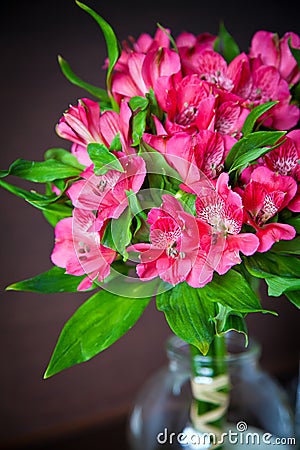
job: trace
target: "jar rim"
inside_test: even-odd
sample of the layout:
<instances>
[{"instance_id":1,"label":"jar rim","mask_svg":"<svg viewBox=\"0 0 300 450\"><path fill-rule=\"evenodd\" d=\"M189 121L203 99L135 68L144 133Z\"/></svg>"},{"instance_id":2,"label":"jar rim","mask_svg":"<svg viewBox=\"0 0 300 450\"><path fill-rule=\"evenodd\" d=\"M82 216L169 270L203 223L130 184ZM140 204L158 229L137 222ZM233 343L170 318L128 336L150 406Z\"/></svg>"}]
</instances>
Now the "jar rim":
<instances>
[{"instance_id":1,"label":"jar rim","mask_svg":"<svg viewBox=\"0 0 300 450\"><path fill-rule=\"evenodd\" d=\"M261 353L261 347L254 337L248 337L248 343L246 336L239 332L229 331L225 336L227 352L224 358L222 358L226 363L230 363L232 364L251 359L255 360L259 358ZM170 360L176 360L186 365L190 365L190 348L189 344L177 336L172 334L166 341L166 349L167 355ZM194 360L199 362L206 361L216 361L221 358L211 356L207 356L199 354L199 355L194 356Z\"/></svg>"}]
</instances>

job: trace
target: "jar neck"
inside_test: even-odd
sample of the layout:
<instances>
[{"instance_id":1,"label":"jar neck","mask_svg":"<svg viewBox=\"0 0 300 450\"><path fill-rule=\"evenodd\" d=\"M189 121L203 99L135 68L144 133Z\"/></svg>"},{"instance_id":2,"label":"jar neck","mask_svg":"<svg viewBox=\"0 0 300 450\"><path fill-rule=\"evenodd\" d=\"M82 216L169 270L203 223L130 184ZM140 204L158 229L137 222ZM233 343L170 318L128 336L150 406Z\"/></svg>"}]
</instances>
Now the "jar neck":
<instances>
[{"instance_id":1,"label":"jar neck","mask_svg":"<svg viewBox=\"0 0 300 450\"><path fill-rule=\"evenodd\" d=\"M228 332L225 336L227 353L224 358L229 367L240 367L247 366L247 368L252 367L256 367L261 353L261 346L252 338L250 338L247 347L245 337L241 333L233 332ZM171 371L182 370L191 372L191 361L192 357L194 366L204 367L208 368L218 362L217 358L213 356L204 356L200 355L192 356L190 350L190 346L178 337L172 334L167 341L166 346L166 350L169 361L169 367Z\"/></svg>"}]
</instances>

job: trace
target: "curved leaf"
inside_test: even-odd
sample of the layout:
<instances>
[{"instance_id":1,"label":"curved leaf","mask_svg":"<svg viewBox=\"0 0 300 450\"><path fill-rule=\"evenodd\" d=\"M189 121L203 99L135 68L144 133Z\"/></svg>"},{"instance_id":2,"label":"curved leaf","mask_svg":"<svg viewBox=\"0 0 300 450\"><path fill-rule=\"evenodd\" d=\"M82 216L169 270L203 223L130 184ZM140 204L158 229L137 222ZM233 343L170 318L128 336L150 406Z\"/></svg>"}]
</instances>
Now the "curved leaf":
<instances>
[{"instance_id":1,"label":"curved leaf","mask_svg":"<svg viewBox=\"0 0 300 450\"><path fill-rule=\"evenodd\" d=\"M77 177L83 169L72 165L66 164L58 160L54 159L49 159L45 161L30 161L22 159L18 159L11 164L8 171L8 175L11 175L31 181L40 183L44 183L53 181L59 179L63 179L73 177Z\"/></svg>"},{"instance_id":2,"label":"curved leaf","mask_svg":"<svg viewBox=\"0 0 300 450\"><path fill-rule=\"evenodd\" d=\"M150 298L131 298L114 295L110 292L104 290L100 290L83 304L78 309L74 314L67 322L63 328L52 356L44 376L45 379L67 368L88 360L111 345L129 330L137 321L150 301Z\"/></svg>"},{"instance_id":3,"label":"curved leaf","mask_svg":"<svg viewBox=\"0 0 300 450\"><path fill-rule=\"evenodd\" d=\"M201 353L206 354L213 339L215 333L213 319L216 314L215 303L203 301L201 295L199 295L201 290L190 287L187 283L183 282L178 284L172 289L157 295L157 306L158 310L163 311L170 327L174 333L186 342L193 345L199 349Z\"/></svg>"},{"instance_id":4,"label":"curved leaf","mask_svg":"<svg viewBox=\"0 0 300 450\"><path fill-rule=\"evenodd\" d=\"M225 167L226 171L230 171L235 170L244 166L244 165L253 161L263 154L271 150L266 148L275 144L286 134L286 131L258 131L248 134L247 136L243 137L233 145L226 158L225 163Z\"/></svg>"},{"instance_id":5,"label":"curved leaf","mask_svg":"<svg viewBox=\"0 0 300 450\"><path fill-rule=\"evenodd\" d=\"M243 126L241 131L242 131L243 136L245 136L252 132L257 119L270 109L276 104L279 102L277 101L270 101L257 106L251 110L251 111L246 118Z\"/></svg>"},{"instance_id":6,"label":"curved leaf","mask_svg":"<svg viewBox=\"0 0 300 450\"><path fill-rule=\"evenodd\" d=\"M108 91L111 92L111 85L113 68L118 60L121 52L120 45L112 28L106 21L93 10L86 5L76 0L77 5L93 17L94 19L100 27L103 33L106 42L108 54L108 58L109 62L107 70L107 79L106 77L107 87ZM114 108L116 108L116 103L113 98L111 98Z\"/></svg>"},{"instance_id":7,"label":"curved leaf","mask_svg":"<svg viewBox=\"0 0 300 450\"><path fill-rule=\"evenodd\" d=\"M226 273L222 275L215 274L213 280L202 288L197 289L202 299L206 302L210 301L214 302L218 302L225 306L226 306L238 313L261 312L267 312L261 308L259 299L250 286L243 275L232 268Z\"/></svg>"},{"instance_id":8,"label":"curved leaf","mask_svg":"<svg viewBox=\"0 0 300 450\"><path fill-rule=\"evenodd\" d=\"M240 54L240 52L239 48L237 44L233 38L229 33L225 27L223 22L221 22L219 28L219 32L217 37L214 43L214 50L219 53L223 56L227 63L230 63L234 58Z\"/></svg>"},{"instance_id":9,"label":"curved leaf","mask_svg":"<svg viewBox=\"0 0 300 450\"><path fill-rule=\"evenodd\" d=\"M6 287L6 290L23 291L39 293L43 293L74 292L78 292L77 288L80 283L86 276L78 276L70 275L65 273L65 269L55 266L49 270L34 277L18 282L12 284Z\"/></svg>"},{"instance_id":10,"label":"curved leaf","mask_svg":"<svg viewBox=\"0 0 300 450\"><path fill-rule=\"evenodd\" d=\"M75 74L72 70L69 64L59 54L58 60L60 67L64 75L70 82L76 86L81 88L88 92L105 104L110 106L110 100L106 90L92 85L84 81Z\"/></svg>"}]
</instances>

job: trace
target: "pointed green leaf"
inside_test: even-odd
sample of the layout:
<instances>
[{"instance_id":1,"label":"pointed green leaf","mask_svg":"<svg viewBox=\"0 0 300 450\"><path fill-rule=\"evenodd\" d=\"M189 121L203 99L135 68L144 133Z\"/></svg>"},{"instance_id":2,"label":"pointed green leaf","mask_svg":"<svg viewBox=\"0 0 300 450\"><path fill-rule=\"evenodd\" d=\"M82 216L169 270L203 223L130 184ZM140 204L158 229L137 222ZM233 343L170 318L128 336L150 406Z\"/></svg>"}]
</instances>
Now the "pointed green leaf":
<instances>
[{"instance_id":1,"label":"pointed green leaf","mask_svg":"<svg viewBox=\"0 0 300 450\"><path fill-rule=\"evenodd\" d=\"M199 295L206 302L218 302L225 306L226 306L239 313L260 312L267 312L261 308L259 299L250 286L243 275L232 268L226 273L222 275L215 274L213 280L202 288L198 289Z\"/></svg>"},{"instance_id":2,"label":"pointed green leaf","mask_svg":"<svg viewBox=\"0 0 300 450\"><path fill-rule=\"evenodd\" d=\"M158 310L163 311L170 327L174 333L186 342L195 346L204 354L206 354L213 339L214 335L214 328L213 319L215 316L215 306L213 302L209 302L203 301L199 294L200 290L190 287L187 283L183 282L178 284L172 289L157 295L157 306Z\"/></svg>"},{"instance_id":3,"label":"pointed green leaf","mask_svg":"<svg viewBox=\"0 0 300 450\"><path fill-rule=\"evenodd\" d=\"M83 304L78 309L74 314L67 322L63 328L52 356L44 376L46 378L50 377L67 368L88 360L109 347L128 331L137 321L150 301L150 298L132 298L117 296L105 290L100 290Z\"/></svg>"},{"instance_id":4,"label":"pointed green leaf","mask_svg":"<svg viewBox=\"0 0 300 450\"><path fill-rule=\"evenodd\" d=\"M223 22L221 22L219 28L219 32L214 44L214 50L221 54L223 56L227 63L230 63L234 58L240 54L240 52L239 48L237 44L233 38L226 29Z\"/></svg>"},{"instance_id":5,"label":"pointed green leaf","mask_svg":"<svg viewBox=\"0 0 300 450\"><path fill-rule=\"evenodd\" d=\"M119 58L121 52L120 45L112 28L106 21L93 10L86 5L76 0L77 5L89 14L97 23L100 27L103 33L106 43L107 47L109 64L108 65L106 83L107 81L107 88L110 93L111 91L111 87L112 73L115 65ZM113 98L110 98L113 104L115 110L117 105Z\"/></svg>"},{"instance_id":6,"label":"pointed green leaf","mask_svg":"<svg viewBox=\"0 0 300 450\"><path fill-rule=\"evenodd\" d=\"M48 209L43 208L42 212L45 218L52 227L55 227L59 221L65 218L73 216L72 215L72 208L68 207L64 208L62 208L56 211L55 211Z\"/></svg>"},{"instance_id":7,"label":"pointed green leaf","mask_svg":"<svg viewBox=\"0 0 300 450\"><path fill-rule=\"evenodd\" d=\"M120 132L118 132L111 142L109 150L112 151L122 151L122 144L120 138Z\"/></svg>"},{"instance_id":8,"label":"pointed green leaf","mask_svg":"<svg viewBox=\"0 0 300 450\"><path fill-rule=\"evenodd\" d=\"M285 131L256 131L258 132L251 133L244 137L243 137L233 145L226 158L225 163L225 168L227 171L231 170L235 170L239 167L242 167L245 163L249 163L255 160L261 153L262 148L262 154L266 153L266 147L270 147L277 143L286 133Z\"/></svg>"},{"instance_id":9,"label":"pointed green leaf","mask_svg":"<svg viewBox=\"0 0 300 450\"><path fill-rule=\"evenodd\" d=\"M6 290L24 291L30 292L43 293L74 292L78 292L77 288L80 283L86 276L76 276L70 275L65 273L65 269L58 267L54 266L49 270L34 277L18 282L12 284L7 287Z\"/></svg>"},{"instance_id":10,"label":"pointed green leaf","mask_svg":"<svg viewBox=\"0 0 300 450\"><path fill-rule=\"evenodd\" d=\"M114 250L115 250L123 256L124 260L126 260L128 256L126 249L131 241L132 234L130 229L132 220L132 214L130 208L127 207L123 212L118 219L111 219L106 227L104 235L102 239L102 244Z\"/></svg>"},{"instance_id":11,"label":"pointed green leaf","mask_svg":"<svg viewBox=\"0 0 300 450\"><path fill-rule=\"evenodd\" d=\"M4 181L5 180L0 180L0 186L1 186L8 191L17 196L24 199L29 202L32 203L37 202L35 203L48 204L49 202L49 197L45 195L37 193L38 192L32 191L27 191L24 189L13 185Z\"/></svg>"},{"instance_id":12,"label":"pointed green leaf","mask_svg":"<svg viewBox=\"0 0 300 450\"><path fill-rule=\"evenodd\" d=\"M274 244L271 249L272 252L284 254L293 254L300 255L300 236L288 241L282 240Z\"/></svg>"},{"instance_id":13,"label":"pointed green leaf","mask_svg":"<svg viewBox=\"0 0 300 450\"><path fill-rule=\"evenodd\" d=\"M275 276L271 276L273 277L268 277L266 278L266 282L268 286L268 295L277 297L280 296L287 291L295 291L300 290L300 277L298 278L287 277Z\"/></svg>"},{"instance_id":14,"label":"pointed green leaf","mask_svg":"<svg viewBox=\"0 0 300 450\"><path fill-rule=\"evenodd\" d=\"M89 155L91 159L94 164L94 171L96 175L102 175L106 173L110 170L116 170L120 172L125 172L118 158L112 153L109 150L104 144L94 143L90 143L92 144L88 144L87 149Z\"/></svg>"},{"instance_id":15,"label":"pointed green leaf","mask_svg":"<svg viewBox=\"0 0 300 450\"><path fill-rule=\"evenodd\" d=\"M4 178L9 175L9 170L0 170L0 179L3 178Z\"/></svg>"},{"instance_id":16,"label":"pointed green leaf","mask_svg":"<svg viewBox=\"0 0 300 450\"><path fill-rule=\"evenodd\" d=\"M245 136L251 133L258 119L266 112L274 106L274 105L278 103L278 101L270 101L257 106L253 108L251 112L247 116L241 131L242 131L243 136Z\"/></svg>"},{"instance_id":17,"label":"pointed green leaf","mask_svg":"<svg viewBox=\"0 0 300 450\"><path fill-rule=\"evenodd\" d=\"M0 185L5 189L15 195L25 200L33 206L43 211L47 211L55 213L63 216L64 217L68 217L72 215L72 206L62 202L55 201L60 198L55 196L51 197L40 194L34 191L27 191L23 189L5 182L4 180L0 180Z\"/></svg>"},{"instance_id":18,"label":"pointed green leaf","mask_svg":"<svg viewBox=\"0 0 300 450\"><path fill-rule=\"evenodd\" d=\"M146 127L146 122L147 114L148 114L147 110L139 110L138 112L133 115L132 122L132 144L130 144L134 147L138 145L139 145Z\"/></svg>"},{"instance_id":19,"label":"pointed green leaf","mask_svg":"<svg viewBox=\"0 0 300 450\"><path fill-rule=\"evenodd\" d=\"M85 166L84 166L78 162L77 158L70 152L62 148L51 148L46 151L44 155L45 160L56 160L66 165L75 167L76 168L81 170L82 172L85 168Z\"/></svg>"},{"instance_id":20,"label":"pointed green leaf","mask_svg":"<svg viewBox=\"0 0 300 450\"><path fill-rule=\"evenodd\" d=\"M142 156L146 164L147 172L150 176L152 174L160 175L160 179L162 178L161 175L167 176L177 182L178 186L181 182L182 184L182 179L178 172L169 165L163 155L142 140L141 141L140 152L140 156Z\"/></svg>"},{"instance_id":21,"label":"pointed green leaf","mask_svg":"<svg viewBox=\"0 0 300 450\"><path fill-rule=\"evenodd\" d=\"M298 235L299 233L300 235L300 215L296 217L294 217L288 218L284 220L284 222L294 227Z\"/></svg>"},{"instance_id":22,"label":"pointed green leaf","mask_svg":"<svg viewBox=\"0 0 300 450\"><path fill-rule=\"evenodd\" d=\"M147 98L140 96L132 96L129 101L129 105L133 112L137 110L138 109L143 110L147 109L148 105L149 105L149 101Z\"/></svg>"},{"instance_id":23,"label":"pointed green leaf","mask_svg":"<svg viewBox=\"0 0 300 450\"><path fill-rule=\"evenodd\" d=\"M256 253L255 255L245 258L244 259L244 264L249 273L253 276L260 278L265 278L274 276L278 276L290 278L295 278L300 277L300 260L297 258L291 256L287 256L275 253L268 252L264 253Z\"/></svg>"},{"instance_id":24,"label":"pointed green leaf","mask_svg":"<svg viewBox=\"0 0 300 450\"><path fill-rule=\"evenodd\" d=\"M82 169L74 166L63 163L55 159L49 159L45 161L38 162L34 161L30 161L19 159L14 161L9 168L9 175L16 176L30 181L42 183L53 181L59 179L63 179L71 177L77 177L80 173Z\"/></svg>"},{"instance_id":25,"label":"pointed green leaf","mask_svg":"<svg viewBox=\"0 0 300 450\"><path fill-rule=\"evenodd\" d=\"M98 99L105 105L110 106L111 104L107 91L101 88L92 85L84 81L75 74L72 70L69 64L60 56L58 56L58 61L62 71L65 76L70 82L76 86L81 88L88 92Z\"/></svg>"},{"instance_id":26,"label":"pointed green leaf","mask_svg":"<svg viewBox=\"0 0 300 450\"><path fill-rule=\"evenodd\" d=\"M229 331L233 330L244 334L247 342L247 326L244 318L242 314L236 312L230 308L219 303L217 303L218 313L214 319L215 324L216 328L216 335L220 336L221 335L226 333Z\"/></svg>"}]
</instances>

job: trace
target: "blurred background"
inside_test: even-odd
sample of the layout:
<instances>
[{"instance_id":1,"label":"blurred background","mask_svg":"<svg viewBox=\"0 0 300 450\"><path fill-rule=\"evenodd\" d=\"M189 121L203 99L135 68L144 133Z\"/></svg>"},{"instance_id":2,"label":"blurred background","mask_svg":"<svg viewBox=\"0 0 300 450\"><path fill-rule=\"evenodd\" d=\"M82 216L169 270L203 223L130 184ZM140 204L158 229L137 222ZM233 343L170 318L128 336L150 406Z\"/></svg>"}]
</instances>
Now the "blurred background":
<instances>
[{"instance_id":1,"label":"blurred background","mask_svg":"<svg viewBox=\"0 0 300 450\"><path fill-rule=\"evenodd\" d=\"M53 246L53 230L39 211L5 191L0 190L1 212L1 291L0 314L1 358L0 385L1 392L0 448L56 448L125 449L124 432L127 414L136 394L147 378L166 362L164 346L170 331L161 312L156 311L154 301L146 310L134 328L110 348L88 362L66 370L50 379L43 380L43 374L63 325L88 296L84 294L53 294L43 295L20 292L5 292L5 286L47 270L51 267L50 256ZM0 26L1 63L1 169L6 169L14 159L42 160L45 150L54 147L70 148L68 142L61 139L55 134L55 125L68 105L77 103L77 99L88 94L69 83L61 73L57 60L58 53L62 55L81 78L93 84L104 87L105 73L102 68L106 53L104 38L95 22L71 0L52 0L47 2L33 1L8 1ZM90 0L85 2L112 25L120 42L130 35L137 37L143 32L154 34L157 22L170 29L174 36L185 30L197 34L207 31L216 35L221 19L242 50L247 50L254 32L260 29L277 32L281 35L288 31L300 33L299 19L292 9L282 2L274 6L273 2L245 3L190 1L121 2ZM298 374L299 350L299 312L283 298L269 300L264 295L263 306L278 311L279 317L255 314L248 317L249 331L262 345L261 365L290 390ZM119 429L112 439L116 447L101 446L97 436L104 436L112 429Z\"/></svg>"}]
</instances>

